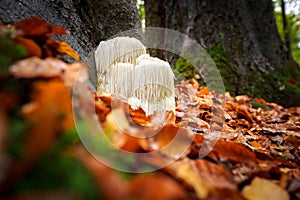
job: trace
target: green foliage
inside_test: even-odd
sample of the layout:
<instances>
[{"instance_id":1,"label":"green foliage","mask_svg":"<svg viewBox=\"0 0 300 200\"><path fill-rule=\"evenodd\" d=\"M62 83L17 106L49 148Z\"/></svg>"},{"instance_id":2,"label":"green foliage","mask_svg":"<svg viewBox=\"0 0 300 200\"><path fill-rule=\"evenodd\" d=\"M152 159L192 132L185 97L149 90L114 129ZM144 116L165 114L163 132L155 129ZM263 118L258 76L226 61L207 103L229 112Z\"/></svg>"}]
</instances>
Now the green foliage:
<instances>
[{"instance_id":1,"label":"green foliage","mask_svg":"<svg viewBox=\"0 0 300 200\"><path fill-rule=\"evenodd\" d=\"M137 6L139 14L141 19L144 20L146 17L144 4L144 0L135 0L135 2Z\"/></svg>"},{"instance_id":2,"label":"green foliage","mask_svg":"<svg viewBox=\"0 0 300 200\"><path fill-rule=\"evenodd\" d=\"M270 109L267 105L260 103L259 103L255 101L248 101L248 103L250 103L254 109L256 109L260 108L269 110Z\"/></svg>"},{"instance_id":3,"label":"green foliage","mask_svg":"<svg viewBox=\"0 0 300 200\"><path fill-rule=\"evenodd\" d=\"M26 51L24 47L15 43L12 38L14 34L14 30L10 29L6 29L4 30L0 30L0 77L7 75L8 71L8 67L14 62L19 59L26 56Z\"/></svg>"},{"instance_id":4,"label":"green foliage","mask_svg":"<svg viewBox=\"0 0 300 200\"><path fill-rule=\"evenodd\" d=\"M17 159L20 158L23 152L23 142L25 138L26 129L28 128L28 122L27 122L21 117L17 115L13 115L15 116L11 116L11 119L9 129L7 150L10 155L11 155L13 159Z\"/></svg>"},{"instance_id":5,"label":"green foliage","mask_svg":"<svg viewBox=\"0 0 300 200\"><path fill-rule=\"evenodd\" d=\"M95 199L99 199L99 195L93 179L91 174L87 170L81 163L73 158L65 152L70 145L79 142L79 139L75 130L65 133L64 133L51 149L47 152L29 172L25 177L17 182L13 188L17 191L24 191L37 190L51 191L64 190L69 191L76 194L82 199L92 200Z\"/></svg>"},{"instance_id":6,"label":"green foliage","mask_svg":"<svg viewBox=\"0 0 300 200\"><path fill-rule=\"evenodd\" d=\"M291 52L294 59L297 63L300 63L300 13L289 13L287 14L286 15L287 27L289 35L290 42L291 48ZM275 8L274 15L276 20L276 24L278 29L278 31L283 41L284 41L284 34L283 25L282 14L280 9L280 3L278 0L274 2ZM289 0L285 2L291 4L293 0Z\"/></svg>"},{"instance_id":7,"label":"green foliage","mask_svg":"<svg viewBox=\"0 0 300 200\"><path fill-rule=\"evenodd\" d=\"M185 58L179 57L176 61L174 70L176 71L176 75L177 79L183 79L183 78L188 80L191 79L195 78L196 75L199 74L198 70L189 62L184 59Z\"/></svg>"}]
</instances>

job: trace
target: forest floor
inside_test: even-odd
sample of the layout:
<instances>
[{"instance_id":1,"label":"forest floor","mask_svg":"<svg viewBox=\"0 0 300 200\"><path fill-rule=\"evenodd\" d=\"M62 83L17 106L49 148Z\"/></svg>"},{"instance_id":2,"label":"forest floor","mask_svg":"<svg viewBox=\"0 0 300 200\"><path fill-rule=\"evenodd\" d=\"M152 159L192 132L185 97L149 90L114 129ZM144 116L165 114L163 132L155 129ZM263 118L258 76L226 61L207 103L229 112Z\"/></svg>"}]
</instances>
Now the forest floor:
<instances>
[{"instance_id":1,"label":"forest floor","mask_svg":"<svg viewBox=\"0 0 300 200\"><path fill-rule=\"evenodd\" d=\"M162 199L247 199L251 200L270 199L300 199L300 107L285 108L277 104L257 98L251 98L245 95L232 97L227 93L221 94L211 91L194 80L185 81L175 86L176 102L176 112L158 112L148 118L141 109L135 110L125 103L120 103L110 96L100 96L85 88L86 73L77 78L79 70L86 69L86 64L81 62L68 63L62 60L65 56L79 61L79 57L66 43L51 39L50 35L67 33L64 29L50 25L41 20L34 18L10 26L0 25L0 62L3 67L0 71L0 131L0 199ZM81 108L79 113L84 120L94 115L104 134L114 146L130 153L145 155L142 160L133 158L127 159L116 154L96 136L91 138L96 142L95 151L106 151L103 155L118 161L113 167L119 169L131 169L127 173L112 169L98 160L87 151L78 126L78 118L74 114L74 107ZM79 84L87 92L74 95L75 84ZM153 172L137 173L141 164L150 168L142 170ZM86 101L92 102L93 108L85 107ZM154 156L146 156L152 152L159 152ZM27 50L27 57L23 53L23 49ZM157 134L149 136L153 131ZM174 139L180 139L173 144Z\"/></svg>"}]
</instances>

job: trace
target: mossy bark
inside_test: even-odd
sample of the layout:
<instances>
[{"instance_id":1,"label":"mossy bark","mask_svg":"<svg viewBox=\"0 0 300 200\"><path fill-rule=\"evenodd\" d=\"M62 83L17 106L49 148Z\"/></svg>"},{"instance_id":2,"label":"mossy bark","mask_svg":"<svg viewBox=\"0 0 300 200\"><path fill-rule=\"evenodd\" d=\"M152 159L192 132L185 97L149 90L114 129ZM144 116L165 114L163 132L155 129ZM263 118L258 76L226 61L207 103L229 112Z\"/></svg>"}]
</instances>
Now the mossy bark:
<instances>
[{"instance_id":1,"label":"mossy bark","mask_svg":"<svg viewBox=\"0 0 300 200\"><path fill-rule=\"evenodd\" d=\"M290 78L299 79L299 67L293 60L290 54L278 34L274 17L272 0L261 0L257 1L251 0L240 1L232 0L223 1L215 0L185 0L181 1L171 0L145 0L146 22L146 26L155 26L173 29L188 35L199 42L203 47L210 50L210 53L218 66L223 77L226 88L234 95L245 94L255 97L262 97L269 101L277 102L283 105L288 106L299 104L300 100L300 93L289 88L289 84L285 81ZM221 61L216 52L220 51L220 47L222 51L221 56L226 56L226 61ZM283 94L289 94L290 99L283 98Z\"/></svg>"}]
</instances>

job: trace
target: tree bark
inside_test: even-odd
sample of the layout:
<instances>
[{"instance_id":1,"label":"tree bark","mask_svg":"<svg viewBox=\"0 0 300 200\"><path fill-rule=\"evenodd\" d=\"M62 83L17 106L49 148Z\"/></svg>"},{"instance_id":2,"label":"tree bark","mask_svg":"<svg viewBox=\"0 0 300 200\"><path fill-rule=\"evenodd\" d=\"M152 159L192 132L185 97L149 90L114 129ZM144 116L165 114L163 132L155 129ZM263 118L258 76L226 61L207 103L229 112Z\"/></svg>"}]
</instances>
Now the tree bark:
<instances>
[{"instance_id":1,"label":"tree bark","mask_svg":"<svg viewBox=\"0 0 300 200\"><path fill-rule=\"evenodd\" d=\"M96 76L93 59L93 53L99 42L121 32L132 29L139 29L141 26L137 8L133 0L59 0L55 1L51 0L1 0L0 9L0 20L6 24L14 23L20 20L35 16L39 17L54 25L63 27L71 33L57 38L68 42L73 49L81 56L84 61L89 63L89 74L93 84L96 84Z\"/></svg>"},{"instance_id":2,"label":"tree bark","mask_svg":"<svg viewBox=\"0 0 300 200\"><path fill-rule=\"evenodd\" d=\"M299 104L300 97L289 90L284 86L284 81L279 77L284 71L295 70L299 71L299 68L292 58L279 36L273 14L273 6L271 0L259 0L261 1L249 0L240 1L232 0L223 1L215 0L184 0L180 1L172 0L145 0L146 22L146 26L155 26L173 29L188 35L197 41L205 48L209 51L211 55L218 57L216 64L220 70L226 87L233 95L243 94L247 94L254 97L263 97L269 101L277 102L287 106ZM286 93L292 93L288 102L285 98Z\"/></svg>"}]
</instances>

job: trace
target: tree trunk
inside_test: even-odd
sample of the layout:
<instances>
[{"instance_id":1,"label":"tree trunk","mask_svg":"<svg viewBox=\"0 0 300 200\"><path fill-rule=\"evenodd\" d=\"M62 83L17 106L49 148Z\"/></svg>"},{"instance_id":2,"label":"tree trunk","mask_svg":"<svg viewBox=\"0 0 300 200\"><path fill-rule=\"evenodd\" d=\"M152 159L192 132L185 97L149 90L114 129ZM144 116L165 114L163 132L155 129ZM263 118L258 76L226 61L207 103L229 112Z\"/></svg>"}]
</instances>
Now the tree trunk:
<instances>
[{"instance_id":1,"label":"tree trunk","mask_svg":"<svg viewBox=\"0 0 300 200\"><path fill-rule=\"evenodd\" d=\"M184 0L180 1L172 0L145 0L146 22L146 26L158 26L176 30L188 35L197 41L205 48L215 61L222 75L227 90L234 95L243 94L247 94L254 97L262 97L269 101L277 102L287 106L299 104L300 99L300 95L295 93L292 88L288 88L286 80L290 78L291 70L299 72L299 68L292 58L279 36L273 14L273 6L271 0L259 0L261 1L249 0L240 1L232 0L223 1L213 0ZM281 77L285 71L286 77ZM284 97L291 97L288 101Z\"/></svg>"},{"instance_id":2,"label":"tree trunk","mask_svg":"<svg viewBox=\"0 0 300 200\"><path fill-rule=\"evenodd\" d=\"M34 16L39 17L54 25L63 27L70 32L70 34L58 37L61 39L69 43L74 50L79 53L83 60L89 63L89 74L93 84L96 84L96 76L93 59L93 53L99 42L108 38L118 33L131 29L139 29L141 24L136 5L135 5L134 0L99 0L59 0L55 1L51 0L38 0L34 1L30 0L1 0L0 11L0 20L6 24L14 23L20 20Z\"/></svg>"}]
</instances>

